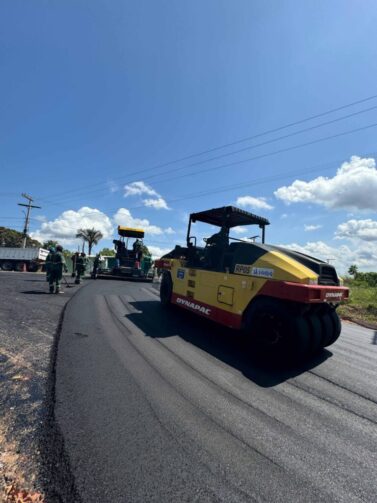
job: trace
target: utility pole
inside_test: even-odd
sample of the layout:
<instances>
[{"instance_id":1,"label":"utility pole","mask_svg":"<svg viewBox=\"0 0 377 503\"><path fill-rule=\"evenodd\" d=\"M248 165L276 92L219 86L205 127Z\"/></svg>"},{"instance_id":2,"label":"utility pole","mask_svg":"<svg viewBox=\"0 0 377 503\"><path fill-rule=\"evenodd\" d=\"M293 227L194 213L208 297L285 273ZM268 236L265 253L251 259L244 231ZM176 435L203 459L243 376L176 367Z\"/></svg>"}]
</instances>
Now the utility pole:
<instances>
[{"instance_id":1,"label":"utility pole","mask_svg":"<svg viewBox=\"0 0 377 503\"><path fill-rule=\"evenodd\" d=\"M41 208L41 207L30 204L33 202L33 198L25 193L22 193L21 196L28 200L28 204L20 203L18 203L19 206L23 206L27 208L26 216L25 221L23 232L23 235L22 248L26 248L26 244L27 236L29 228L30 212L32 208Z\"/></svg>"}]
</instances>

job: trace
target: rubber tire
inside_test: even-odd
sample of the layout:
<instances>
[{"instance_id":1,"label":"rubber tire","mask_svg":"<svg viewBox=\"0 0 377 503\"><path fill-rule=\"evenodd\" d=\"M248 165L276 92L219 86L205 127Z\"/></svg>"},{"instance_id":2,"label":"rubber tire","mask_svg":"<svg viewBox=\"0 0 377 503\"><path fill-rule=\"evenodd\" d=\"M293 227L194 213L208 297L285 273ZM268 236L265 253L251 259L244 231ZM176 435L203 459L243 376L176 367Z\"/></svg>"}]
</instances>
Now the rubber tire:
<instances>
[{"instance_id":1,"label":"rubber tire","mask_svg":"<svg viewBox=\"0 0 377 503\"><path fill-rule=\"evenodd\" d=\"M332 308L329 313L329 316L331 320L333 328L333 333L332 337L328 340L324 347L330 346L331 345L335 343L339 337L341 332L341 323L338 315L335 309Z\"/></svg>"},{"instance_id":2,"label":"rubber tire","mask_svg":"<svg viewBox=\"0 0 377 503\"><path fill-rule=\"evenodd\" d=\"M3 261L1 265L2 270L7 271L12 271L14 268L14 264L12 262L8 261Z\"/></svg>"},{"instance_id":3,"label":"rubber tire","mask_svg":"<svg viewBox=\"0 0 377 503\"><path fill-rule=\"evenodd\" d=\"M307 318L310 330L310 346L309 350L311 354L317 353L322 347L322 327L321 322L317 314L318 313L311 313L307 315Z\"/></svg>"},{"instance_id":4,"label":"rubber tire","mask_svg":"<svg viewBox=\"0 0 377 503\"><path fill-rule=\"evenodd\" d=\"M278 300L266 298L261 298L254 301L248 310L245 322L245 330L247 334L251 336L251 342L255 342L259 351L275 356L291 359L303 358L309 353L311 340L309 323L293 306ZM259 334L263 334L261 338Z\"/></svg>"},{"instance_id":5,"label":"rubber tire","mask_svg":"<svg viewBox=\"0 0 377 503\"><path fill-rule=\"evenodd\" d=\"M38 263L34 262L29 262L27 265L27 271L30 272L37 272L39 271L41 267Z\"/></svg>"},{"instance_id":6,"label":"rubber tire","mask_svg":"<svg viewBox=\"0 0 377 503\"><path fill-rule=\"evenodd\" d=\"M319 316L321 322L322 330L322 347L326 347L330 345L335 336L335 332L333 323L330 311L327 308L325 311L320 313Z\"/></svg>"},{"instance_id":7,"label":"rubber tire","mask_svg":"<svg viewBox=\"0 0 377 503\"><path fill-rule=\"evenodd\" d=\"M171 300L173 289L173 285L170 273L168 272L164 272L162 276L160 287L160 298L161 304L163 307L167 307L171 305Z\"/></svg>"}]
</instances>

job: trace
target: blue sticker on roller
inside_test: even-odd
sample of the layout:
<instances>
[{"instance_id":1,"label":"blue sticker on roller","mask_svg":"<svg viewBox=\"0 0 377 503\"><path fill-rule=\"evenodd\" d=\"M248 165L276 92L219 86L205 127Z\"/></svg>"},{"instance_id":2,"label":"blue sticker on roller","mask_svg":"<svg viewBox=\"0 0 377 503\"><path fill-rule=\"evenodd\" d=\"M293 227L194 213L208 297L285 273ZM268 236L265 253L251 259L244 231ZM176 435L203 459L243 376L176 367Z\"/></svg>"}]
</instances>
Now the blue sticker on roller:
<instances>
[{"instance_id":1,"label":"blue sticker on roller","mask_svg":"<svg viewBox=\"0 0 377 503\"><path fill-rule=\"evenodd\" d=\"M177 278L180 279L184 279L185 274L185 270L181 269L178 269L177 272Z\"/></svg>"}]
</instances>

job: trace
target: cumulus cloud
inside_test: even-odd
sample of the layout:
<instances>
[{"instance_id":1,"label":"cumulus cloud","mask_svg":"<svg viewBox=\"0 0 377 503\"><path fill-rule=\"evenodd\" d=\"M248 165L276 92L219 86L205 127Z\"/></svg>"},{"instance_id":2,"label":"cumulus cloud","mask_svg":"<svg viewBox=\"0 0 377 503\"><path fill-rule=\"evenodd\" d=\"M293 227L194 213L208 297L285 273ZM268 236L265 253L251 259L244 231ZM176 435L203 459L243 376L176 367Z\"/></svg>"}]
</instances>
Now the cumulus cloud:
<instances>
[{"instance_id":1,"label":"cumulus cloud","mask_svg":"<svg viewBox=\"0 0 377 503\"><path fill-rule=\"evenodd\" d=\"M262 197L258 198L251 196L241 196L237 198L236 204L239 206L244 207L248 207L256 209L264 209L269 210L273 209L273 206L272 206L266 202L265 198Z\"/></svg>"},{"instance_id":2,"label":"cumulus cloud","mask_svg":"<svg viewBox=\"0 0 377 503\"><path fill-rule=\"evenodd\" d=\"M163 197L149 185L142 181L138 181L124 186L125 191L124 197L135 196L143 196L141 195L154 196L151 198L143 199L142 202L144 206L156 209L158 210L163 209L168 210L170 209L167 204Z\"/></svg>"},{"instance_id":3,"label":"cumulus cloud","mask_svg":"<svg viewBox=\"0 0 377 503\"><path fill-rule=\"evenodd\" d=\"M323 226L321 225L304 225L304 230L307 232L314 231L319 229Z\"/></svg>"},{"instance_id":4,"label":"cumulus cloud","mask_svg":"<svg viewBox=\"0 0 377 503\"><path fill-rule=\"evenodd\" d=\"M129 209L125 208L120 208L116 213L113 218L114 222L119 225L131 227L141 228L145 231L146 235L149 234L153 235L172 234L175 232L171 227L164 229L158 226L151 224L148 219L142 219L133 217Z\"/></svg>"},{"instance_id":5,"label":"cumulus cloud","mask_svg":"<svg viewBox=\"0 0 377 503\"><path fill-rule=\"evenodd\" d=\"M360 270L375 270L377 267L377 250L375 245L367 242L361 243L357 246L353 247L343 245L339 247L333 247L321 241L309 242L304 245L300 245L295 243L289 244L282 244L281 246L318 258L325 261L329 260L330 263L335 266L339 274L345 274L348 270L351 264L357 264Z\"/></svg>"},{"instance_id":6,"label":"cumulus cloud","mask_svg":"<svg viewBox=\"0 0 377 503\"><path fill-rule=\"evenodd\" d=\"M164 209L168 210L170 209L167 204L165 200L161 197L160 197L156 199L147 199L143 200L143 204L147 207L151 207L155 209Z\"/></svg>"},{"instance_id":7,"label":"cumulus cloud","mask_svg":"<svg viewBox=\"0 0 377 503\"><path fill-rule=\"evenodd\" d=\"M125 191L124 196L125 197L140 195L159 196L159 195L153 188L146 184L142 181L138 181L130 184L125 185L124 188Z\"/></svg>"},{"instance_id":8,"label":"cumulus cloud","mask_svg":"<svg viewBox=\"0 0 377 503\"><path fill-rule=\"evenodd\" d=\"M153 259L159 258L171 251L174 247L175 246L173 246L169 248L163 248L156 246L148 245L148 248L151 254Z\"/></svg>"},{"instance_id":9,"label":"cumulus cloud","mask_svg":"<svg viewBox=\"0 0 377 503\"><path fill-rule=\"evenodd\" d=\"M352 219L348 221L339 225L338 226L335 235L336 239L358 239L364 241L377 241L377 221L369 219L361 220Z\"/></svg>"},{"instance_id":10,"label":"cumulus cloud","mask_svg":"<svg viewBox=\"0 0 377 503\"><path fill-rule=\"evenodd\" d=\"M64 211L60 216L53 220L42 223L41 227L36 231L31 233L31 237L40 241L55 240L64 245L69 245L79 242L75 237L79 228L94 228L102 232L104 239L111 237L113 233L113 225L109 217L97 209L87 207L83 207L77 211L71 210Z\"/></svg>"},{"instance_id":11,"label":"cumulus cloud","mask_svg":"<svg viewBox=\"0 0 377 503\"><path fill-rule=\"evenodd\" d=\"M349 162L344 162L337 171L335 176L331 178L321 176L311 181L307 182L299 180L294 181L290 186L285 186L277 189L274 193L277 198L288 204L301 202L314 203L330 208L339 208L355 210L377 210L377 172L375 159L371 158L361 158L356 156L352 156Z\"/></svg>"}]
</instances>

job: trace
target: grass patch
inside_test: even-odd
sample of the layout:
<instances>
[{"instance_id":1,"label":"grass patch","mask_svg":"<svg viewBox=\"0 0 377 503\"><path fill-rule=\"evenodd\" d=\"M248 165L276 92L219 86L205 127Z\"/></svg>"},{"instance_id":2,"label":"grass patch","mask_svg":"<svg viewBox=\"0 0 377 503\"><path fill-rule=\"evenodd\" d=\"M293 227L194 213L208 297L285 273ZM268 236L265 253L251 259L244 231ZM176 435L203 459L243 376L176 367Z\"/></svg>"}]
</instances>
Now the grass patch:
<instances>
[{"instance_id":1,"label":"grass patch","mask_svg":"<svg viewBox=\"0 0 377 503\"><path fill-rule=\"evenodd\" d=\"M377 286L369 286L366 282L348 279L343 284L350 289L350 298L348 302L343 304L338 308L338 312L341 317L348 318L356 322L361 322L377 326Z\"/></svg>"}]
</instances>

